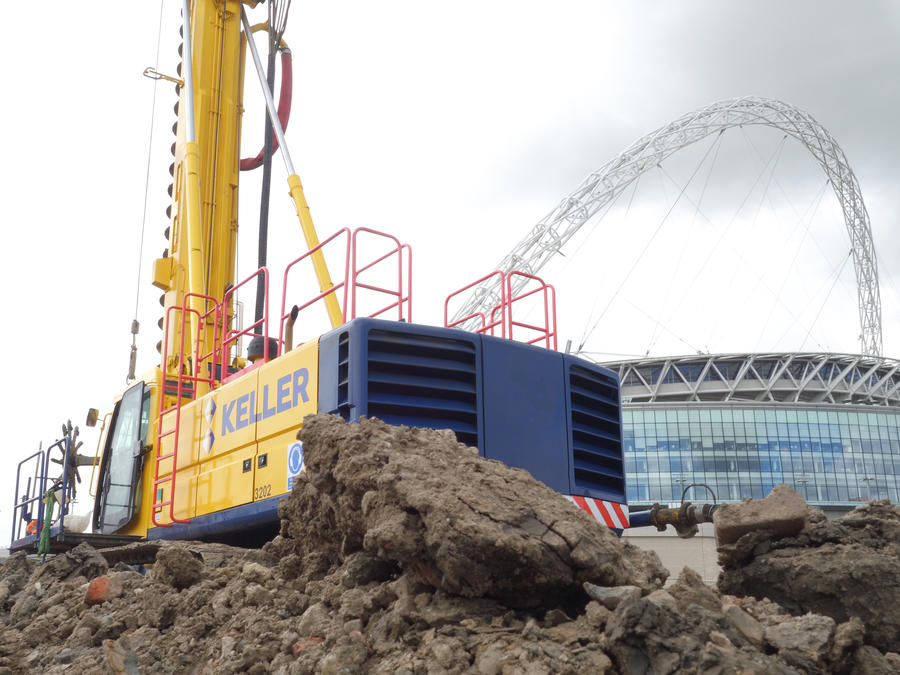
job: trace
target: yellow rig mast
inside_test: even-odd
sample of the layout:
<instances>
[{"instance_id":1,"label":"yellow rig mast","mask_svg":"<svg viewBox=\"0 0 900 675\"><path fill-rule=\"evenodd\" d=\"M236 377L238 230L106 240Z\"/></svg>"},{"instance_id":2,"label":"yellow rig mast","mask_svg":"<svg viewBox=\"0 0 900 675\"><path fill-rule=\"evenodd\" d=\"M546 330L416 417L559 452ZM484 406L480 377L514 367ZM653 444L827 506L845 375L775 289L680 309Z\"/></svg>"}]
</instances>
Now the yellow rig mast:
<instances>
[{"instance_id":1,"label":"yellow rig mast","mask_svg":"<svg viewBox=\"0 0 900 675\"><path fill-rule=\"evenodd\" d=\"M183 29L183 62L174 153L171 218L167 254L154 261L152 283L163 291L166 316L170 308L183 306L185 296L191 294L187 306L194 310L187 324L189 335L180 335L180 321L170 323L167 344L160 350L169 357L160 365L166 378L176 377L180 369L190 368L190 364L180 362L181 344L193 345L199 330L202 353L214 350L213 335L229 328L234 320L234 307L229 307L217 331L210 330L211 316L204 331L195 319L222 300L235 281L242 98L247 41L250 30L242 5L256 6L256 0L195 0L191 4L184 0L184 12L189 12L188 30ZM300 181L293 169L267 88L266 98L289 174L288 182L308 247L313 248L318 242ZM322 291L332 286L321 253L312 257ZM332 294L326 300L333 327L343 322L337 300ZM205 394L199 381L197 395ZM253 44L250 54L258 61Z\"/></svg>"},{"instance_id":2,"label":"yellow rig mast","mask_svg":"<svg viewBox=\"0 0 900 675\"><path fill-rule=\"evenodd\" d=\"M196 0L190 10L189 31L183 35L183 61L174 152L171 217L167 252L154 262L152 282L163 291L166 316L172 307L181 307L186 293L196 294L189 306L203 314L206 309L202 296L210 296L221 302L227 288L234 284L238 202L239 156L243 83L243 57L241 45L241 2L237 0ZM173 321L168 334L168 343L161 351L168 356L168 363L160 363L166 377L177 376L179 368L187 365L178 363L181 343L180 321ZM195 334L182 336L186 345L194 344ZM199 328L194 321L189 329L192 334ZM211 340L214 331L203 331ZM205 350L212 350L215 345L207 344Z\"/></svg>"}]
</instances>

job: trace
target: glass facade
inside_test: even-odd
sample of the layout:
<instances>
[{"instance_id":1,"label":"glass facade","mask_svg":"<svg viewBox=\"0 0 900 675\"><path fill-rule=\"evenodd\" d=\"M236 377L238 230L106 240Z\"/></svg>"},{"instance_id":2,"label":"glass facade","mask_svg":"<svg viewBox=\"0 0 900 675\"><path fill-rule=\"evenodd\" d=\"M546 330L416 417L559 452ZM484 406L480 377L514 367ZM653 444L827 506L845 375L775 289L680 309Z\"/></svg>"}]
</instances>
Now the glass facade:
<instances>
[{"instance_id":1,"label":"glass facade","mask_svg":"<svg viewBox=\"0 0 900 675\"><path fill-rule=\"evenodd\" d=\"M668 405L626 405L623 409L623 431L628 501L632 504L679 502L684 487L692 483L705 483L713 489L719 502L764 497L776 484L787 483L816 505L853 505L866 500L886 498L899 503L900 446L900 410L840 406L772 407L712 404ZM704 489L695 487L685 498L697 502L712 501Z\"/></svg>"}]
</instances>

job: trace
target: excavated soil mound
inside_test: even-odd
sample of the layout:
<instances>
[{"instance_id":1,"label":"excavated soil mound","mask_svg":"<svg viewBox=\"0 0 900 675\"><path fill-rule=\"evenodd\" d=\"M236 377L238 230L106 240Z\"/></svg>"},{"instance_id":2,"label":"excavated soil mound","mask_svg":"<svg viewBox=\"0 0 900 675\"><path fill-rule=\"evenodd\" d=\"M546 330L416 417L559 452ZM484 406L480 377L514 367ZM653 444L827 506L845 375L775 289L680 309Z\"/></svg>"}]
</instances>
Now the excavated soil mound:
<instances>
[{"instance_id":1,"label":"excavated soil mound","mask_svg":"<svg viewBox=\"0 0 900 675\"><path fill-rule=\"evenodd\" d=\"M0 566L0 673L401 673L407 675L454 673L519 675L546 673L900 673L900 656L874 646L872 627L856 614L845 620L820 613L795 614L772 600L721 594L687 569L668 589L659 588L664 575L655 556L638 553L526 474L480 458L445 433L388 427L372 419L352 426L330 417L307 418L303 437L308 473L282 505L282 533L260 551L188 541L129 546L128 551L156 556L151 571L142 574L122 562L123 551L94 551L85 544L42 565L18 553ZM868 530L881 536L892 528L888 505L874 505Z\"/></svg>"},{"instance_id":2,"label":"excavated soil mound","mask_svg":"<svg viewBox=\"0 0 900 675\"><path fill-rule=\"evenodd\" d=\"M719 589L726 593L766 597L780 604L793 615L814 612L829 616L840 622L857 616L865 627L867 643L882 650L897 650L900 646L900 508L887 501L875 501L859 507L842 518L829 520L820 510L809 508L803 530L792 537L772 538L756 533L745 534L731 546L724 548L720 561L724 570L719 580Z\"/></svg>"},{"instance_id":3,"label":"excavated soil mound","mask_svg":"<svg viewBox=\"0 0 900 675\"><path fill-rule=\"evenodd\" d=\"M371 418L350 426L335 416L308 417L300 434L305 449L306 481L283 503L281 513L284 522L282 554L314 555L319 563L335 563L342 556L359 551L414 571L439 590L465 597L493 597L511 606L536 606L548 599L584 594L579 587L584 580L605 586L636 585L647 590L661 586L667 575L657 556L621 542L614 534L522 470L480 458L476 451L457 442L452 432L390 426Z\"/></svg>"}]
</instances>

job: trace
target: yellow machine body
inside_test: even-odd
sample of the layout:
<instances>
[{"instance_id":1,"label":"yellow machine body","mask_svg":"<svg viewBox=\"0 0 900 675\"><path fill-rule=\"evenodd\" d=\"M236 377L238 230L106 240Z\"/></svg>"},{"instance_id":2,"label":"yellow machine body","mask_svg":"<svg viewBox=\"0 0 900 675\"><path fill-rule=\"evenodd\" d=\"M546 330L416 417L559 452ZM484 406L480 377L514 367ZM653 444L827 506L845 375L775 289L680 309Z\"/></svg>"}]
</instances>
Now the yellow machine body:
<instances>
[{"instance_id":1,"label":"yellow machine body","mask_svg":"<svg viewBox=\"0 0 900 675\"><path fill-rule=\"evenodd\" d=\"M289 449L297 443L296 437L304 416L317 412L318 344L313 340L279 358L239 374L203 397L185 404L180 410L176 475L174 483L174 513L176 520L187 520L284 494L288 491L291 474L288 465ZM154 525L153 504L169 500L171 483L163 482L156 489L163 492L154 498L153 463L156 453L152 448L144 465L140 504L130 522L117 532L144 536ZM156 521L164 526L170 523L169 509L156 507ZM164 460L160 467L160 480L171 476L172 460ZM170 434L162 444L163 454L170 450L176 435ZM159 382L150 387L152 404L158 402ZM176 416L167 417L174 427ZM151 415L150 428L157 423Z\"/></svg>"},{"instance_id":2,"label":"yellow machine body","mask_svg":"<svg viewBox=\"0 0 900 675\"><path fill-rule=\"evenodd\" d=\"M228 375L221 381L193 380L178 406L177 381L195 367L193 346L199 343L197 353L208 354L221 347L221 335L236 330L234 301L225 297L235 283L242 97L248 43L241 29L241 6L255 7L256 0L193 0L190 14L195 140L186 137L190 109L184 79L180 85L172 177L169 246L153 266L152 284L164 291L164 337L160 344L161 365L143 379L149 404L141 438L142 460L133 516L114 532L145 536L149 529L210 514L286 493L288 489L287 455L305 415L316 412L317 370L317 344L314 340L269 362ZM305 238L311 248L319 244L298 175L289 176L288 185ZM332 287L321 253L312 259L322 290ZM341 310L334 295L324 299L333 325L341 323ZM231 346L218 362L219 375L240 357ZM95 528L102 527L102 503L95 510ZM104 453L112 453L115 444L107 440ZM159 409L177 410L160 416ZM220 304L220 313L209 311Z\"/></svg>"}]
</instances>

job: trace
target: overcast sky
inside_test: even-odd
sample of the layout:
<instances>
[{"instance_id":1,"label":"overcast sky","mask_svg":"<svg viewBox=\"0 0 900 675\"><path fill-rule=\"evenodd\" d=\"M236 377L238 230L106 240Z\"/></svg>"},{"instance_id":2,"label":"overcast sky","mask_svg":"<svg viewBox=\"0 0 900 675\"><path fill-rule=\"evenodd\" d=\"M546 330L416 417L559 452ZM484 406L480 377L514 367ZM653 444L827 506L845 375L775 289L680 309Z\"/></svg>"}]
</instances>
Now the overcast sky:
<instances>
[{"instance_id":1,"label":"overcast sky","mask_svg":"<svg viewBox=\"0 0 900 675\"><path fill-rule=\"evenodd\" d=\"M713 101L749 94L783 100L810 112L838 141L855 172L870 215L880 274L886 356L900 356L898 320L900 183L900 135L897 131L900 5L889 2L454 2L310 2L293 1L286 39L294 52L295 102L287 140L321 234L363 225L394 232L415 249L416 321L439 323L445 293L488 271L549 211L587 176L644 134ZM155 364L159 292L149 284L149 265L162 252L174 92L169 84L157 86L153 147L148 146L154 85L140 73L155 62L160 4L155 0L92 7L52 0L38 26L18 25L0 44L5 87L2 192L8 241L1 254L6 316L2 339L9 374L2 414L7 437L1 494L11 495L16 459L57 435L62 420L80 423L89 405L108 410L125 379L137 288L141 326L139 371ZM850 245L835 198L808 152L773 129L736 129L684 152L650 173L542 273L559 288L561 341L587 339L587 351L627 355L763 350L859 351L853 264L842 264ZM273 267L302 245L276 160L272 215ZM241 275L255 267L258 176L244 176L241 206ZM262 110L254 77L247 73L244 155L255 154L261 141ZM175 74L178 1L165 0L159 70ZM148 149L150 154L146 239L138 271ZM8 538L10 505L0 502L0 544ZM265 20L260 6L250 20Z\"/></svg>"}]
</instances>

